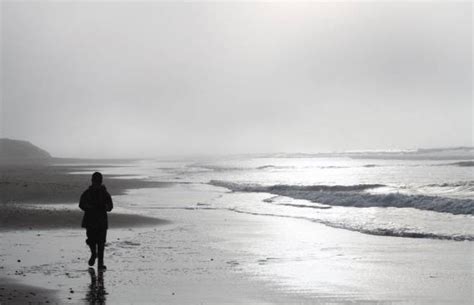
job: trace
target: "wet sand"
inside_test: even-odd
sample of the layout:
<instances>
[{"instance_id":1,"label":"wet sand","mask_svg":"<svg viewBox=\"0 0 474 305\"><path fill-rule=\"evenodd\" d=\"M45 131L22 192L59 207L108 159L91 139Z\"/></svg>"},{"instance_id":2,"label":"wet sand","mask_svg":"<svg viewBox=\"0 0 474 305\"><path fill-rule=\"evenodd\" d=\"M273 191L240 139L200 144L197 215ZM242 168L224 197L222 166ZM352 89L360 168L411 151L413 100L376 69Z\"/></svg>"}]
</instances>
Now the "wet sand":
<instances>
[{"instance_id":1,"label":"wet sand","mask_svg":"<svg viewBox=\"0 0 474 305\"><path fill-rule=\"evenodd\" d=\"M66 203L77 203L81 194L90 184L91 166L73 165L62 165L47 164L43 165L18 166L10 165L0 165L0 203L15 203L22 204L26 203L37 204ZM128 178L122 174L118 180L118 176L110 175L104 175L104 182L108 190L112 196L125 194L128 189L164 187L171 185L165 182L154 182L141 179ZM95 168L103 168L110 165L101 165L97 164ZM69 174L74 171L78 174Z\"/></svg>"},{"instance_id":2,"label":"wet sand","mask_svg":"<svg viewBox=\"0 0 474 305\"><path fill-rule=\"evenodd\" d=\"M3 168L0 181L1 203L2 213L0 217L0 286L8 298L1 304L22 304L24 296L33 291L39 298L33 304L75 304L88 303L133 304L153 304L160 301L169 304L192 304L204 302L208 304L294 304L296 299L252 283L246 274L235 273L239 264L228 257L228 253L210 246L206 230L215 226L222 228L222 218L219 213L216 218L199 213L188 214L193 210L172 209L164 213L142 208L143 198L125 195L131 189L160 188L171 184L125 178L115 179L110 175L105 175L104 182L114 198L115 208L109 215L110 228L108 233L106 249L106 262L108 269L104 274L92 273L87 264L89 254L85 242L85 232L79 228L82 212L78 210L77 201L80 194L89 184L90 168L85 175L68 173L88 169L75 166L39 166L30 168ZM156 197L158 206L166 205L167 197ZM190 200L187 194L177 193L178 200Z\"/></svg>"},{"instance_id":3,"label":"wet sand","mask_svg":"<svg viewBox=\"0 0 474 305\"><path fill-rule=\"evenodd\" d=\"M64 217L79 224L80 216L76 203L68 205L55 204L9 203L2 206L17 206L17 212L27 214L15 220L6 219L13 224L0 232L0 285L10 295L16 292L5 279L13 279L29 287L42 287L48 299L63 304L224 304L472 304L472 255L474 248L472 243L447 241L376 236L327 227L323 225L296 219L237 213L232 208L232 201L254 202L263 200L271 194L240 194L203 184L175 183L168 187L139 188L127 191L117 190L114 200L117 212L166 220L146 226L132 226L128 217L126 224L111 228L108 232L105 263L108 267L105 273L90 272L87 265L88 250L84 243L85 232L58 219ZM19 219L29 219L38 226L31 229L17 230ZM54 226L47 221L58 221Z\"/></svg>"},{"instance_id":4,"label":"wet sand","mask_svg":"<svg viewBox=\"0 0 474 305\"><path fill-rule=\"evenodd\" d=\"M57 230L61 229L74 230L79 230L83 214L76 205L82 192L88 187L90 176L90 166L45 164L9 165L2 164L0 168L0 207L2 211L0 215L0 232L18 231L27 230L39 237L46 230ZM0 279L0 304L63 304L65 300L56 299L56 290L22 284L9 277L4 277L2 272ZM167 220L127 213L111 213L109 217L111 229L153 226L170 223ZM111 196L125 194L127 190L137 188L153 188L166 186L170 183L151 182L140 179L130 179L121 176L118 180L114 175L105 175L104 178ZM50 204L70 204L69 207L55 207ZM12 275L26 277L26 273L16 272ZM98 163L97 167L103 168L109 166ZM84 170L84 174L69 174L73 172L80 172ZM66 160L70 162L80 162L80 160ZM17 259L19 265L22 259ZM21 238L17 241L21 243Z\"/></svg>"},{"instance_id":5,"label":"wet sand","mask_svg":"<svg viewBox=\"0 0 474 305\"><path fill-rule=\"evenodd\" d=\"M21 284L11 279L0 278L0 304L22 305L25 304L62 304L55 296L54 291L38 287Z\"/></svg>"},{"instance_id":6,"label":"wet sand","mask_svg":"<svg viewBox=\"0 0 474 305\"><path fill-rule=\"evenodd\" d=\"M2 211L0 218L0 231L6 230L80 228L81 221L83 213L74 204L78 204L79 198L83 191L88 187L91 173L90 166L74 165L61 165L48 164L44 165L14 166L0 166L0 204ZM108 189L112 196L125 194L127 190L141 188L152 188L168 186L171 183L152 182L141 179L131 179L124 176L119 177L111 175L105 175L104 180ZM164 224L165 220L140 215L121 213L123 214L111 213L110 218L111 228L142 226ZM71 203L70 208L57 208L50 205L55 203L67 204ZM72 172L84 172L84 174L69 174ZM103 168L109 165L98 165L97 167Z\"/></svg>"},{"instance_id":7,"label":"wet sand","mask_svg":"<svg viewBox=\"0 0 474 305\"><path fill-rule=\"evenodd\" d=\"M354 304L471 304L472 294L471 264L467 259L472 253L471 243L374 236L332 228L296 219L239 214L230 211L173 204L174 209L156 209L153 214L172 221L166 225L126 229L120 228L109 230L106 252L107 271L103 275L101 283L89 274L87 266L88 251L84 243L84 232L77 230L60 230L9 232L2 233L0 265L5 266L4 276L18 279L28 285L53 289L61 304L86 304L104 297L107 304Z\"/></svg>"},{"instance_id":8,"label":"wet sand","mask_svg":"<svg viewBox=\"0 0 474 305\"><path fill-rule=\"evenodd\" d=\"M70 209L50 207L46 208L43 206L38 207L32 206L18 206L18 204L4 204L2 207L2 212L0 216L0 231L19 230L37 230L60 229L80 229L83 212L76 209L74 210ZM144 226L151 226L169 223L167 220L133 214L113 213L109 213L109 218L110 228L128 228Z\"/></svg>"}]
</instances>

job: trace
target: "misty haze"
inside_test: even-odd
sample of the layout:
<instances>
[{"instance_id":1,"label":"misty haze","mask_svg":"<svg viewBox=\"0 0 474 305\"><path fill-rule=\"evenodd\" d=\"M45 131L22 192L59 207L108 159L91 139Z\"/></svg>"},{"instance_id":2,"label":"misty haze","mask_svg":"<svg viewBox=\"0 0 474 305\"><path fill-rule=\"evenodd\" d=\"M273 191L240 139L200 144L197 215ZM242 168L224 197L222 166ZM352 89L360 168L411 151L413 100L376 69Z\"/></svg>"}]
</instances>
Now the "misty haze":
<instances>
[{"instance_id":1,"label":"misty haze","mask_svg":"<svg viewBox=\"0 0 474 305\"><path fill-rule=\"evenodd\" d=\"M472 76L472 1L309 1L289 2L219 1L24 1L0 0L0 304L473 304L474 196L474 167Z\"/></svg>"}]
</instances>

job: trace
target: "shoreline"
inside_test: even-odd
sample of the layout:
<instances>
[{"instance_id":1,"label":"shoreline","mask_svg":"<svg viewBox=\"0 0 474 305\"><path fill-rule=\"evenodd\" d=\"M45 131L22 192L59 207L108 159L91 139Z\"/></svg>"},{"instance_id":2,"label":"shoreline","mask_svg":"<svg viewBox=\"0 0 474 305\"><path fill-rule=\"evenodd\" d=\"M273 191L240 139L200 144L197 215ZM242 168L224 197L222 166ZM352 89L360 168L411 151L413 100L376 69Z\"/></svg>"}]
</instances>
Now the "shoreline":
<instances>
[{"instance_id":1,"label":"shoreline","mask_svg":"<svg viewBox=\"0 0 474 305\"><path fill-rule=\"evenodd\" d=\"M2 204L2 213L0 216L0 232L23 230L44 230L67 229L82 229L81 224L83 213L78 207L77 210L58 208L52 208L40 206L17 206L14 204ZM108 214L109 224L109 228L134 228L139 227L161 225L170 223L170 221L163 219L127 213L112 213Z\"/></svg>"},{"instance_id":2,"label":"shoreline","mask_svg":"<svg viewBox=\"0 0 474 305\"><path fill-rule=\"evenodd\" d=\"M72 210L73 206L77 205L81 194L89 186L90 174L71 174L71 172L84 171L85 168L98 167L108 167L112 165L95 165L87 166L83 165L75 166L57 164L33 165L16 165L0 166L1 175L0 180L0 207L2 211L0 218L0 231L15 230L81 228L81 221L83 213L78 207ZM128 190L143 188L168 187L171 183L147 181L143 179L131 178L123 178L127 175L104 175L105 184L112 196L124 195ZM109 213L111 228L133 227L165 224L166 220L134 214L124 213ZM51 208L49 204L62 204L71 205L71 209ZM44 207L45 203L49 207Z\"/></svg>"},{"instance_id":3,"label":"shoreline","mask_svg":"<svg viewBox=\"0 0 474 305\"><path fill-rule=\"evenodd\" d=\"M94 168L110 167L110 165L101 165L81 166L53 164L46 164L44 165L35 165L31 166L27 165L18 166L14 165L0 165L0 195L0 204L10 203L23 204L78 203L80 196L90 185L90 179L93 169L90 173L83 170L86 168ZM104 184L111 195L123 195L130 189L167 187L173 184L168 182L157 182L136 178L126 178L126 175L110 175L104 174ZM73 172L85 172L82 174L76 173L70 174Z\"/></svg>"},{"instance_id":4,"label":"shoreline","mask_svg":"<svg viewBox=\"0 0 474 305\"><path fill-rule=\"evenodd\" d=\"M472 276L470 272L471 262L465 259L472 254L473 244L438 240L402 238L369 235L297 219L243 214L223 207L243 202L254 204L262 201L268 195L255 193L232 193L205 185L171 183L169 187L133 189L113 199L117 208L109 216L122 212L137 213L168 224L132 228L128 217L123 225L114 220L117 229L110 230L107 237L106 260L107 270L100 281L90 274L87 263L89 252L84 243L84 232L79 229L81 211L74 204L2 204L26 214L18 216L38 222L42 217L45 225L30 229L0 231L0 269L1 277L12 278L32 287L44 287L63 304L77 304L101 293L97 288L101 283L107 302L115 304L148 303L185 304L311 304L428 304L439 302L446 304L470 304ZM129 173L126 166L118 171L113 169L108 173ZM9 217L8 221L17 224L24 221Z\"/></svg>"},{"instance_id":5,"label":"shoreline","mask_svg":"<svg viewBox=\"0 0 474 305\"><path fill-rule=\"evenodd\" d=\"M77 205L81 194L89 186L90 174L71 174L71 172L83 171L92 167L105 168L112 166L103 164L79 165L50 164L27 164L23 165L7 164L0 164L0 207L3 211L0 215L0 234L28 232L40 234L43 230L51 230L58 233L61 229L73 230L84 230L81 225L83 213ZM57 290L24 284L20 279L13 278L10 274L4 274L4 267L0 267L0 304L61 304L68 301L57 298ZM125 176L104 175L104 180L112 196L123 195L130 189L164 187L170 183L151 182L143 179L129 178ZM164 219L127 213L109 213L110 229L135 228L168 224L171 222ZM65 204L72 209L50 207L43 204Z\"/></svg>"}]
</instances>

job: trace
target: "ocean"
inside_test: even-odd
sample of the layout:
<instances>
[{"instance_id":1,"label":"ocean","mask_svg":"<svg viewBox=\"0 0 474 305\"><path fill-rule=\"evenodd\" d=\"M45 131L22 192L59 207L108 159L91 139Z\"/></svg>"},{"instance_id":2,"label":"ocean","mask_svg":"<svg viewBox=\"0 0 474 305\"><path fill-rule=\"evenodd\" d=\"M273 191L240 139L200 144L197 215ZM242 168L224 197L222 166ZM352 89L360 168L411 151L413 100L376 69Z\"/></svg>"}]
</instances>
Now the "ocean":
<instances>
[{"instance_id":1,"label":"ocean","mask_svg":"<svg viewBox=\"0 0 474 305\"><path fill-rule=\"evenodd\" d=\"M466 241L474 240L473 220L474 208L474 189L472 148L460 148L453 150L425 150L386 152L358 152L331 154L291 154L239 156L180 161L140 160L125 168L104 168L105 173L116 174L123 172L156 181L166 181L186 189L197 189L210 195L204 198L182 198L186 208L201 209L222 209L234 212L275 217L289 217L326 225L332 227L374 235Z\"/></svg>"},{"instance_id":2,"label":"ocean","mask_svg":"<svg viewBox=\"0 0 474 305\"><path fill-rule=\"evenodd\" d=\"M351 152L332 154L283 154L167 159L126 160L95 163L86 159L81 167L77 162L66 168L81 172L85 188L93 171L105 173L104 182L113 192L112 179L128 179L137 178L160 182L153 187L131 188L124 193L113 193L114 206L109 223L113 225L118 216L127 217L133 214L155 217L164 221L160 225L142 226L138 223L111 227L107 235L106 253L107 271L100 283L110 304L153 304L159 301L168 304L392 304L472 304L474 219L474 189L472 148L461 148L452 150L429 150L374 152ZM88 249L84 242L85 236L78 216L76 225L58 229L49 228L3 231L0 247L3 276L19 279L26 285L55 289L58 299L65 304L85 303L96 293L94 275L87 270ZM77 204L66 203L37 204L34 208L52 212L73 213L78 210ZM59 184L68 187L67 181L44 185L55 190Z\"/></svg>"}]
</instances>

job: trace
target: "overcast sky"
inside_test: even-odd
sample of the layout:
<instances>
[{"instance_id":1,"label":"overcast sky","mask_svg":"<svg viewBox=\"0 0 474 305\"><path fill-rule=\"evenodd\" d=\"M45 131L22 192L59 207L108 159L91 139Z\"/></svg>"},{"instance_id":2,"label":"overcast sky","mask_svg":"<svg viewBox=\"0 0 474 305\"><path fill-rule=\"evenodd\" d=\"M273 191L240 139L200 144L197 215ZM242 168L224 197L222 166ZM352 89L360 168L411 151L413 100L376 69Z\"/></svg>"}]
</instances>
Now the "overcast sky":
<instances>
[{"instance_id":1,"label":"overcast sky","mask_svg":"<svg viewBox=\"0 0 474 305\"><path fill-rule=\"evenodd\" d=\"M472 74L472 5L469 1L458 3L409 2L399 3L350 2L326 3L173 3L26 2L18 3L3 1L1 5L2 96L1 113L1 136L28 140L57 156L98 157L148 157L166 154L282 152L308 152L361 149L405 148L473 145Z\"/></svg>"}]
</instances>

